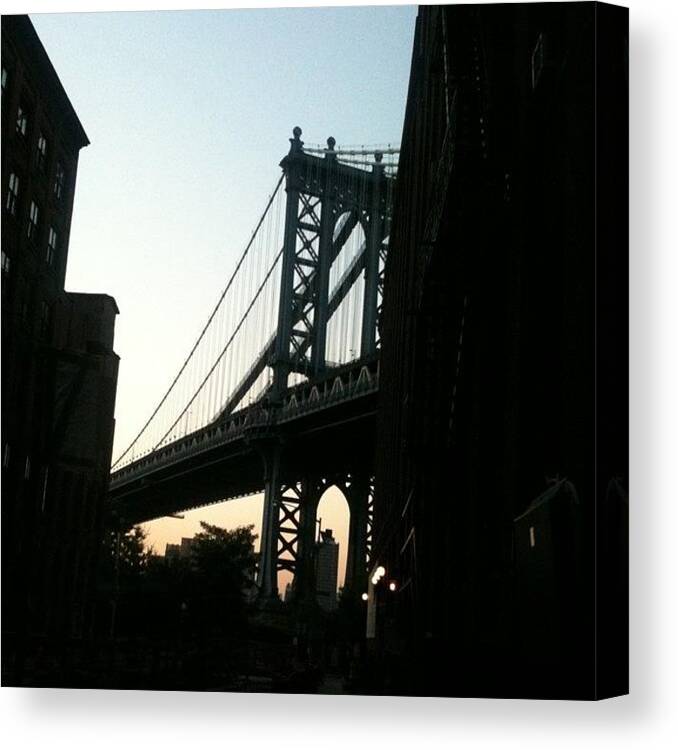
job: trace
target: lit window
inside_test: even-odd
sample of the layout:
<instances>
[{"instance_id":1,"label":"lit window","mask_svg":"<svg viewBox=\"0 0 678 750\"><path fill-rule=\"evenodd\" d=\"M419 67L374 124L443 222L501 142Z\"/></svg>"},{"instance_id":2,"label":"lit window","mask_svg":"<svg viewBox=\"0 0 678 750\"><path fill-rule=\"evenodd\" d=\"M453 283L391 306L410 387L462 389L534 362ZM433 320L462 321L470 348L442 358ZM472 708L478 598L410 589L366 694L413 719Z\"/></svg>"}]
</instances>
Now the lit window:
<instances>
[{"instance_id":1,"label":"lit window","mask_svg":"<svg viewBox=\"0 0 678 750\"><path fill-rule=\"evenodd\" d=\"M6 68L2 66L1 83L2 93L3 95L6 89L8 77L8 72Z\"/></svg>"},{"instance_id":2,"label":"lit window","mask_svg":"<svg viewBox=\"0 0 678 750\"><path fill-rule=\"evenodd\" d=\"M54 188L54 194L57 199L61 199L62 198L65 182L65 172L62 164L59 162L56 166L56 170Z\"/></svg>"},{"instance_id":3,"label":"lit window","mask_svg":"<svg viewBox=\"0 0 678 750\"><path fill-rule=\"evenodd\" d=\"M9 182L6 203L6 208L12 215L16 215L16 211L19 191L19 178L15 173L11 173L9 177Z\"/></svg>"},{"instance_id":4,"label":"lit window","mask_svg":"<svg viewBox=\"0 0 678 750\"><path fill-rule=\"evenodd\" d=\"M53 265L56 256L57 242L57 234L53 227L50 227L48 237L46 257L46 261L49 266Z\"/></svg>"},{"instance_id":5,"label":"lit window","mask_svg":"<svg viewBox=\"0 0 678 750\"><path fill-rule=\"evenodd\" d=\"M16 130L20 135L25 136L27 129L28 118L26 110L20 105L18 108L16 124Z\"/></svg>"},{"instance_id":6,"label":"lit window","mask_svg":"<svg viewBox=\"0 0 678 750\"><path fill-rule=\"evenodd\" d=\"M39 213L39 209L37 205L34 201L31 201L27 229L27 235L30 240L35 240L38 231Z\"/></svg>"},{"instance_id":7,"label":"lit window","mask_svg":"<svg viewBox=\"0 0 678 750\"><path fill-rule=\"evenodd\" d=\"M529 532L530 548L534 548L536 544L535 537L535 529L532 525L529 528Z\"/></svg>"},{"instance_id":8,"label":"lit window","mask_svg":"<svg viewBox=\"0 0 678 750\"><path fill-rule=\"evenodd\" d=\"M38 139L37 146L37 162L38 168L44 171L46 170L47 160L47 155L48 145L45 136L41 133Z\"/></svg>"}]
</instances>

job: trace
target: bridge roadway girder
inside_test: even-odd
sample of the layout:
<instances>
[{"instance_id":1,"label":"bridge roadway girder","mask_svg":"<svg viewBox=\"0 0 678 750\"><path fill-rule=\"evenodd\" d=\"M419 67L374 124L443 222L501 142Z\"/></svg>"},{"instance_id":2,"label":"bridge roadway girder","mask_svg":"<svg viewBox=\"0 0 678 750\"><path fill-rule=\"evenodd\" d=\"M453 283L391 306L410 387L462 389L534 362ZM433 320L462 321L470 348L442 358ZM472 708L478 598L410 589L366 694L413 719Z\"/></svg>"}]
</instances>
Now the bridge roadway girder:
<instances>
[{"instance_id":1,"label":"bridge roadway girder","mask_svg":"<svg viewBox=\"0 0 678 750\"><path fill-rule=\"evenodd\" d=\"M142 471L130 472L128 479L121 471L115 475L109 494L109 508L121 526L125 527L230 499L263 492L265 485L265 466L262 452L272 441L280 444L285 477L292 481L310 472L318 476L329 476L344 472L372 472L373 463L376 398L376 386L360 391L350 399L319 399L316 408L288 418L282 413L274 424L261 426L254 425L232 440L202 450L179 455L176 460ZM326 392L333 382L332 373L328 373ZM292 395L298 388L288 390Z\"/></svg>"}]
</instances>

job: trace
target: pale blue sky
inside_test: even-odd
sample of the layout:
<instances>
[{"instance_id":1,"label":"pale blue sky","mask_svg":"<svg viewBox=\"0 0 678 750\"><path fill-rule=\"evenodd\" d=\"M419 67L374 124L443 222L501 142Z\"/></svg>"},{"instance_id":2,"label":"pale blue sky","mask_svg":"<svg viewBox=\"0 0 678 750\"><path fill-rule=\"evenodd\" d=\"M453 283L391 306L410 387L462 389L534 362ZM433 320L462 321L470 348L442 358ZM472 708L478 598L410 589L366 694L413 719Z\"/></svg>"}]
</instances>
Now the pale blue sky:
<instances>
[{"instance_id":1,"label":"pale blue sky","mask_svg":"<svg viewBox=\"0 0 678 750\"><path fill-rule=\"evenodd\" d=\"M333 134L340 145L400 141L415 15L414 6L32 15L33 22L92 143L81 152L66 283L71 290L105 291L116 297L121 313L117 323L116 349L121 357L116 453L142 419L145 405L163 390L217 298L279 174L278 163L286 150L293 125L300 124L307 142L319 142Z\"/></svg>"},{"instance_id":2,"label":"pale blue sky","mask_svg":"<svg viewBox=\"0 0 678 750\"><path fill-rule=\"evenodd\" d=\"M415 6L54 14L30 16L92 143L81 152L69 253L67 288L74 291L107 292L115 297L120 308L114 345L120 357L115 456L129 442L171 379L219 295L279 175L278 163L286 152L293 125L301 125L306 143L320 143L332 134L340 145L400 142L416 13ZM175 521L173 536L181 535Z\"/></svg>"}]
</instances>

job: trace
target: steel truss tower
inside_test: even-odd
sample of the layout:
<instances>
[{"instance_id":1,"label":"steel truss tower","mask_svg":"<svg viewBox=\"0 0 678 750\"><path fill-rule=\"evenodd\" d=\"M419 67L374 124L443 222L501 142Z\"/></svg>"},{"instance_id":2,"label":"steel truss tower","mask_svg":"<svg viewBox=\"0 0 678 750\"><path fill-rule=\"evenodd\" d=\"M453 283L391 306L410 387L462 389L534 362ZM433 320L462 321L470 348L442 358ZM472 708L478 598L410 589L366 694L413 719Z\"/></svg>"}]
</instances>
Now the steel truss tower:
<instances>
[{"instance_id":1,"label":"steel truss tower","mask_svg":"<svg viewBox=\"0 0 678 750\"><path fill-rule=\"evenodd\" d=\"M361 324L360 358L376 357L379 344L378 320L383 290L383 270L390 220L391 177L386 176L381 153L377 152L371 170L340 162L335 151L335 140L330 137L323 157L305 153L299 127L294 129L289 153L280 163L285 175L287 196L277 334L271 361L273 381L269 396L271 403L278 403L288 386L289 377L294 372L311 379L323 373L330 365L326 360L327 322L360 277L365 276ZM271 441L262 447L265 467L265 494L258 582L263 600L278 597L277 574L280 569L293 572L295 596L308 596L313 589L314 568L312 559L317 505L326 488L336 484L345 494L350 510L349 542L346 589L363 587L370 539L373 482L370 475L317 476L311 471L304 477L288 475L281 444ZM358 225L362 227L366 240L329 297L330 268Z\"/></svg>"}]
</instances>

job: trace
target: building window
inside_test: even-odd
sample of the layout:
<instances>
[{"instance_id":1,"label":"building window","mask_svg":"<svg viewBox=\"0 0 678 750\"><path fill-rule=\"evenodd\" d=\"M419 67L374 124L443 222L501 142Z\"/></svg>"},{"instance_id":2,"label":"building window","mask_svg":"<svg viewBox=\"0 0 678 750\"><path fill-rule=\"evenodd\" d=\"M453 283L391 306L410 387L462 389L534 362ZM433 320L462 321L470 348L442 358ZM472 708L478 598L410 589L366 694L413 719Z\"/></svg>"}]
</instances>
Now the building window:
<instances>
[{"instance_id":1,"label":"building window","mask_svg":"<svg viewBox=\"0 0 678 750\"><path fill-rule=\"evenodd\" d=\"M38 231L39 215L39 209L37 205L34 201L31 201L27 229L27 235L30 240L35 240Z\"/></svg>"},{"instance_id":2,"label":"building window","mask_svg":"<svg viewBox=\"0 0 678 750\"><path fill-rule=\"evenodd\" d=\"M53 266L56 255L57 245L57 234L53 227L50 227L48 237L46 257L46 261L49 266Z\"/></svg>"},{"instance_id":3,"label":"building window","mask_svg":"<svg viewBox=\"0 0 678 750\"><path fill-rule=\"evenodd\" d=\"M62 164L59 161L56 166L55 180L54 187L54 193L55 197L59 200L61 199L64 191L65 181L65 172Z\"/></svg>"},{"instance_id":4,"label":"building window","mask_svg":"<svg viewBox=\"0 0 678 750\"><path fill-rule=\"evenodd\" d=\"M535 533L535 529L532 525L529 528L529 533L530 547L533 548L536 546Z\"/></svg>"},{"instance_id":5,"label":"building window","mask_svg":"<svg viewBox=\"0 0 678 750\"><path fill-rule=\"evenodd\" d=\"M532 88L535 89L536 87L544 65L544 39L543 34L540 33L537 40L535 47L532 54L531 64Z\"/></svg>"},{"instance_id":6,"label":"building window","mask_svg":"<svg viewBox=\"0 0 678 750\"><path fill-rule=\"evenodd\" d=\"M25 137L26 136L28 121L28 116L26 110L19 104L17 115L16 126L16 132Z\"/></svg>"},{"instance_id":7,"label":"building window","mask_svg":"<svg viewBox=\"0 0 678 750\"><path fill-rule=\"evenodd\" d=\"M9 467L10 457L10 446L7 442L4 447L3 456L3 468L7 469Z\"/></svg>"},{"instance_id":8,"label":"building window","mask_svg":"<svg viewBox=\"0 0 678 750\"><path fill-rule=\"evenodd\" d=\"M41 133L38 139L37 146L37 165L40 170L44 172L46 171L47 161L48 144L45 136Z\"/></svg>"},{"instance_id":9,"label":"building window","mask_svg":"<svg viewBox=\"0 0 678 750\"><path fill-rule=\"evenodd\" d=\"M6 208L12 215L16 215L19 190L19 178L15 173L11 173L9 177L9 182L6 203Z\"/></svg>"},{"instance_id":10,"label":"building window","mask_svg":"<svg viewBox=\"0 0 678 750\"><path fill-rule=\"evenodd\" d=\"M2 289L2 293L5 294L7 290L7 281L9 277L10 269L10 257L2 250L2 279L1 283Z\"/></svg>"},{"instance_id":11,"label":"building window","mask_svg":"<svg viewBox=\"0 0 678 750\"><path fill-rule=\"evenodd\" d=\"M5 91L7 87L8 75L8 71L3 65L2 69L1 78L1 84L2 94L4 95Z\"/></svg>"}]
</instances>

